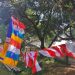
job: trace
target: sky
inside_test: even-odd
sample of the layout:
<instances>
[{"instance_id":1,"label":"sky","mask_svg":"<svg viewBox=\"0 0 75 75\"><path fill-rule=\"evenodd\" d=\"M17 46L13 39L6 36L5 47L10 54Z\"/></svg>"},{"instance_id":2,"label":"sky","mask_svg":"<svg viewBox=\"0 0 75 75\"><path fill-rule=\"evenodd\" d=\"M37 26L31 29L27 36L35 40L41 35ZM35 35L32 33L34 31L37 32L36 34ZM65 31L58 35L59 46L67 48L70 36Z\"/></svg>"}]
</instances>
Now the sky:
<instances>
[{"instance_id":1,"label":"sky","mask_svg":"<svg viewBox=\"0 0 75 75\"><path fill-rule=\"evenodd\" d=\"M0 24L7 24L12 14L13 16L15 9L8 0L0 0Z\"/></svg>"}]
</instances>

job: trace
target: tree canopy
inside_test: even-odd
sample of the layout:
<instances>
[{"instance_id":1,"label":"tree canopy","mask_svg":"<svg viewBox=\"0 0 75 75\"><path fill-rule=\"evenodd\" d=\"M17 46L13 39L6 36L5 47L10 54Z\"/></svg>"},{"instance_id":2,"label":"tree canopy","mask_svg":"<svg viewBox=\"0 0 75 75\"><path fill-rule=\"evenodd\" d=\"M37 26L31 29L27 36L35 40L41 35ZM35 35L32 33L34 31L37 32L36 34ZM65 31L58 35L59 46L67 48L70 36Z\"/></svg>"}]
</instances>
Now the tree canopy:
<instances>
[{"instance_id":1,"label":"tree canopy","mask_svg":"<svg viewBox=\"0 0 75 75\"><path fill-rule=\"evenodd\" d=\"M27 31L30 35L31 36L37 36L39 39L41 43L41 48L45 47L44 46L44 42L47 40L47 42L50 41L49 39L48 41L49 37L51 40L52 42L55 38L55 41L58 36L62 39L64 38L60 37L60 35L64 33L67 36L65 37L71 38L75 35L72 36L72 32L71 34L70 29L74 30L75 26L74 23L75 25L75 13L74 15L75 11L74 9L75 7L75 1L73 0L9 0L11 1L7 0L8 4L9 2L8 7L7 4L3 4L6 5L4 8L7 6L7 7L11 8L7 10L12 11L9 17L12 15L16 16L17 17L24 23L26 24L24 25L27 25L26 33ZM70 35L69 33L70 31Z\"/></svg>"}]
</instances>

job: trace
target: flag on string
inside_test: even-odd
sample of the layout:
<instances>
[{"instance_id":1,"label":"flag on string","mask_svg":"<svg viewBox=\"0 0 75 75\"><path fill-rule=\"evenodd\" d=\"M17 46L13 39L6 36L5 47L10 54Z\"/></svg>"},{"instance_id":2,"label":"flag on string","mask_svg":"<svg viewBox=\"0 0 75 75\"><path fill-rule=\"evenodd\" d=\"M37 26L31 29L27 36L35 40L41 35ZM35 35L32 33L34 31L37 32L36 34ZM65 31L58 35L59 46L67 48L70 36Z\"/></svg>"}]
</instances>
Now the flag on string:
<instances>
[{"instance_id":1,"label":"flag on string","mask_svg":"<svg viewBox=\"0 0 75 75\"><path fill-rule=\"evenodd\" d=\"M29 55L31 58L33 62L32 71L32 73L34 73L38 72L42 70L37 60L38 53L33 51L31 51Z\"/></svg>"},{"instance_id":2,"label":"flag on string","mask_svg":"<svg viewBox=\"0 0 75 75\"><path fill-rule=\"evenodd\" d=\"M67 56L75 58L75 45L74 41L71 41L71 40L64 43L59 42L62 43L56 46L60 47L60 49L64 56ZM56 50L57 50L57 49L56 48ZM60 52L60 54L61 54L61 53Z\"/></svg>"},{"instance_id":3,"label":"flag on string","mask_svg":"<svg viewBox=\"0 0 75 75\"><path fill-rule=\"evenodd\" d=\"M64 54L62 50L59 45L57 46L52 46L51 48L55 49L60 55L61 58L62 56L63 58Z\"/></svg>"},{"instance_id":4,"label":"flag on string","mask_svg":"<svg viewBox=\"0 0 75 75\"><path fill-rule=\"evenodd\" d=\"M68 56L75 58L75 42L71 41L68 41L66 44L66 46L68 50Z\"/></svg>"},{"instance_id":5,"label":"flag on string","mask_svg":"<svg viewBox=\"0 0 75 75\"><path fill-rule=\"evenodd\" d=\"M24 58L25 63L26 67L28 67L32 69L32 73L37 73L35 72L41 71L41 68L37 60L37 52L31 51L30 52L26 52Z\"/></svg>"},{"instance_id":6,"label":"flag on string","mask_svg":"<svg viewBox=\"0 0 75 75\"><path fill-rule=\"evenodd\" d=\"M39 51L39 53L45 56L50 57L54 57L52 58L56 57L60 57L61 56L60 53L53 48L44 48L44 49Z\"/></svg>"},{"instance_id":7,"label":"flag on string","mask_svg":"<svg viewBox=\"0 0 75 75\"><path fill-rule=\"evenodd\" d=\"M64 44L59 45L63 52L65 56L67 56L75 58L75 43L71 41L69 41Z\"/></svg>"}]
</instances>

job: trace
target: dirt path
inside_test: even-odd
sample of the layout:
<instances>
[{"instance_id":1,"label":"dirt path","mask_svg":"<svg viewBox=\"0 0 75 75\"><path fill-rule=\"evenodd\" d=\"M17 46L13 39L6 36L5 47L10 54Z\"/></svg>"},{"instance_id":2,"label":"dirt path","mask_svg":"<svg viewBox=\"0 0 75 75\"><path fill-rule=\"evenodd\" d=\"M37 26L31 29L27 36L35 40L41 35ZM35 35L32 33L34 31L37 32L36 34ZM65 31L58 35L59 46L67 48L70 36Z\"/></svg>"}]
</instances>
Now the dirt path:
<instances>
[{"instance_id":1,"label":"dirt path","mask_svg":"<svg viewBox=\"0 0 75 75\"><path fill-rule=\"evenodd\" d=\"M75 75L75 65L72 65L68 66L60 64L50 64L49 66L49 64L45 66L45 70L46 68L44 75Z\"/></svg>"}]
</instances>

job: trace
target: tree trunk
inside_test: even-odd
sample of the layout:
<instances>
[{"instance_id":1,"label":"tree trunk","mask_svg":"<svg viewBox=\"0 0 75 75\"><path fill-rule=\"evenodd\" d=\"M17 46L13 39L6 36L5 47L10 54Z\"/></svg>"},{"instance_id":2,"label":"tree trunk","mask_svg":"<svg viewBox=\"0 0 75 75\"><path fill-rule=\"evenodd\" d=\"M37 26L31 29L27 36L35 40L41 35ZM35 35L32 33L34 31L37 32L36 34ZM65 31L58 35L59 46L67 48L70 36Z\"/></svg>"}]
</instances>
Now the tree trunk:
<instances>
[{"instance_id":1,"label":"tree trunk","mask_svg":"<svg viewBox=\"0 0 75 75\"><path fill-rule=\"evenodd\" d=\"M44 47L44 37L43 37L39 40L41 41L41 45L40 48L43 49Z\"/></svg>"}]
</instances>

